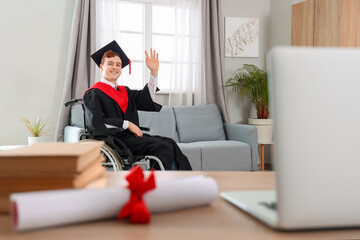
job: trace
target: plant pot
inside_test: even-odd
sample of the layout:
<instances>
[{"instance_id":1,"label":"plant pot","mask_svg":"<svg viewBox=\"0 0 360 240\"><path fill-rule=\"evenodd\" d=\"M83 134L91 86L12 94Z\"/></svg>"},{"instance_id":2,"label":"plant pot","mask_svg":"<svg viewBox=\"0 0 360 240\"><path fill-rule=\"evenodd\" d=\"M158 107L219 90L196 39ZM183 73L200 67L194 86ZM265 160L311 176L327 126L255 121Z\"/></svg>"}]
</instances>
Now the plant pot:
<instances>
[{"instance_id":1,"label":"plant pot","mask_svg":"<svg viewBox=\"0 0 360 240\"><path fill-rule=\"evenodd\" d=\"M258 143L271 143L272 141L272 119L257 119L249 118L249 124L252 125L256 126L258 135Z\"/></svg>"},{"instance_id":2,"label":"plant pot","mask_svg":"<svg viewBox=\"0 0 360 240\"><path fill-rule=\"evenodd\" d=\"M43 138L39 137L28 136L28 144L31 145L35 143L42 142L42 139Z\"/></svg>"}]
</instances>

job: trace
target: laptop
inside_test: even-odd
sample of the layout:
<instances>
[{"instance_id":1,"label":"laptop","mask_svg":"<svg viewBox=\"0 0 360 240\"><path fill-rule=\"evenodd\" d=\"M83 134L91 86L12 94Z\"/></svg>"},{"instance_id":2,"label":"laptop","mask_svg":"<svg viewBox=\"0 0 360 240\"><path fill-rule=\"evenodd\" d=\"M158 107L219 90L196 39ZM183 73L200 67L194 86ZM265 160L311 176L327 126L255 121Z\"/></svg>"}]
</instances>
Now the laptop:
<instances>
[{"instance_id":1,"label":"laptop","mask_svg":"<svg viewBox=\"0 0 360 240\"><path fill-rule=\"evenodd\" d=\"M289 230L354 227L360 227L360 49L278 47L271 50L267 57L267 62L269 77L270 113L274 121L274 146L273 157L276 180L276 191L244 191L222 192L220 196L275 229Z\"/></svg>"}]
</instances>

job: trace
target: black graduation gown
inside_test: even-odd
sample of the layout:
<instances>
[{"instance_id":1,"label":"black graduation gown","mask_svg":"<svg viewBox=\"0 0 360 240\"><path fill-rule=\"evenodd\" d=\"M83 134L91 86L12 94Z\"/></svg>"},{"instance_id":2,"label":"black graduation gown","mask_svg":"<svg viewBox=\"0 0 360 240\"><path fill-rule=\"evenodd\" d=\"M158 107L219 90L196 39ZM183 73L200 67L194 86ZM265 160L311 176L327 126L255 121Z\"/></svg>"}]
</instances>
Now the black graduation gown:
<instances>
[{"instance_id":1,"label":"black graduation gown","mask_svg":"<svg viewBox=\"0 0 360 240\"><path fill-rule=\"evenodd\" d=\"M121 108L118 103L102 91L96 88L89 89L85 94L83 98L83 104L85 112L85 121L86 127L90 130L108 130L105 125L106 124L115 126L122 128L124 120L127 120L139 126L139 120L137 110L150 111L160 111L161 107L162 106L152 101L147 85L141 90L130 90L127 86L126 88L128 99L128 103L125 113ZM128 129L115 135L120 139L121 139L134 155L152 155L158 157L162 162L166 170L171 170L172 168L173 161L175 161L178 170L192 170L191 166L186 156L181 151L175 142L169 138L158 136L152 136L145 134L141 137L137 137Z\"/></svg>"}]
</instances>

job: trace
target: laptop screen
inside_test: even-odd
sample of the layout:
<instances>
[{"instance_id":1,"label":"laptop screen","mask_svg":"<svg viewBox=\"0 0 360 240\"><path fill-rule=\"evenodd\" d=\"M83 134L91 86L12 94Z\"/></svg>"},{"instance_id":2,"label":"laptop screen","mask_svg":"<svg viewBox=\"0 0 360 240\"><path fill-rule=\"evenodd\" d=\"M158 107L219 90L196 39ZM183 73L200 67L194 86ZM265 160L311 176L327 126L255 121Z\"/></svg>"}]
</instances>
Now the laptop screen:
<instances>
[{"instance_id":1,"label":"laptop screen","mask_svg":"<svg viewBox=\"0 0 360 240\"><path fill-rule=\"evenodd\" d=\"M360 157L358 149L360 144L360 49L279 47L272 50L267 57L267 63L269 75L270 114L274 121L274 134L275 148L273 157L277 179L278 200L280 204L278 209L280 219L286 222L306 221L310 218L320 218L318 222L326 222L326 225L338 225L340 220L345 225L360 221L354 216L360 216L360 173Z\"/></svg>"}]
</instances>

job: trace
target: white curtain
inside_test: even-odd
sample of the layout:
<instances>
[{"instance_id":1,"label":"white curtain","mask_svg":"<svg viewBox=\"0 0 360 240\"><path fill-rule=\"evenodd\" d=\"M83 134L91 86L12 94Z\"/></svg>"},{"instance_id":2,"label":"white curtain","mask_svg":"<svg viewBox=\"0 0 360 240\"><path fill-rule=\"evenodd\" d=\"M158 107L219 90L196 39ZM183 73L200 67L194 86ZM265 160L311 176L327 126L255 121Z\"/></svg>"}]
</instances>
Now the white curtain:
<instances>
[{"instance_id":1,"label":"white curtain","mask_svg":"<svg viewBox=\"0 0 360 240\"><path fill-rule=\"evenodd\" d=\"M138 0L134 1L126 1L121 3L149 3L157 5L169 4L175 7L175 18L174 41L172 65L171 70L171 75L170 79L159 79L159 81L170 81L170 89L164 89L160 86L161 90L169 91L168 105L172 106L191 105L196 105L205 104L206 99L205 96L204 67L202 25L202 0L171 0L167 1L161 0ZM121 7L118 0L97 0L97 29L102 30L101 34L97 34L96 44L98 48L115 39L121 41L118 31L121 17ZM98 70L96 80L101 78L100 72ZM161 61L162 54L160 51L159 57ZM124 82L124 79L120 79L120 82ZM121 43L125 46L128 43ZM161 66L160 62L160 71L162 71ZM141 83L139 86L142 87Z\"/></svg>"},{"instance_id":2,"label":"white curtain","mask_svg":"<svg viewBox=\"0 0 360 240\"><path fill-rule=\"evenodd\" d=\"M205 103L205 90L203 49L202 38L202 0L176 0L176 7L175 43L174 49L172 71L171 86L168 105L172 106L189 105L199 105Z\"/></svg>"},{"instance_id":3,"label":"white curtain","mask_svg":"<svg viewBox=\"0 0 360 240\"><path fill-rule=\"evenodd\" d=\"M117 4L118 0L96 0L96 12L97 10L96 19L97 29L99 30L103 28L103 26L107 26L107 31L101 31L103 32L98 31L96 35L96 49L99 49L113 40L118 38L117 29L119 29L119 5ZM96 78L96 82L100 80L102 76L101 72L97 67Z\"/></svg>"}]
</instances>

